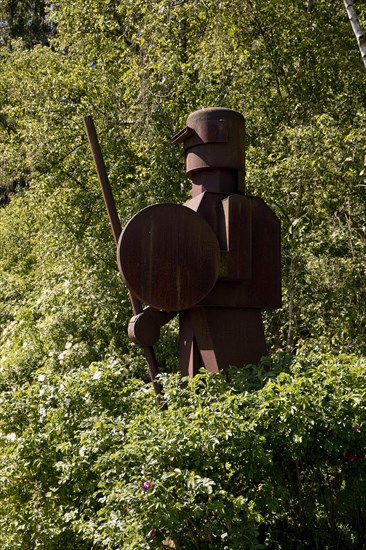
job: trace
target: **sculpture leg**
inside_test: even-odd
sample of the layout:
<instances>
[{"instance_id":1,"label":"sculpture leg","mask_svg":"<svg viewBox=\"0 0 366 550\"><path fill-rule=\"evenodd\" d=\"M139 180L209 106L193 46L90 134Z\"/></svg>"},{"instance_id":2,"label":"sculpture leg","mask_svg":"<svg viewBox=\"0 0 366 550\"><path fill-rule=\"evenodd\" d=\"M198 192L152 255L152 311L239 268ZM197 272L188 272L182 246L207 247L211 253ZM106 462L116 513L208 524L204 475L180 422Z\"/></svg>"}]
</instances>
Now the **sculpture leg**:
<instances>
[{"instance_id":1,"label":"sculpture leg","mask_svg":"<svg viewBox=\"0 0 366 550\"><path fill-rule=\"evenodd\" d=\"M205 317L205 308L196 308L181 312L179 317L180 329L180 342L179 346L180 370L183 377L187 376L194 377L203 366L210 372L218 372L218 367L213 348L213 344L210 338L208 327Z\"/></svg>"},{"instance_id":2,"label":"sculpture leg","mask_svg":"<svg viewBox=\"0 0 366 550\"><path fill-rule=\"evenodd\" d=\"M180 314L180 368L183 376L194 376L200 368L205 367L208 371L213 373L222 370L226 371L229 366L242 367L247 364L258 364L262 356L267 354L264 335L264 330L260 309L245 309L214 307L198 307L193 309L185 311Z\"/></svg>"}]
</instances>

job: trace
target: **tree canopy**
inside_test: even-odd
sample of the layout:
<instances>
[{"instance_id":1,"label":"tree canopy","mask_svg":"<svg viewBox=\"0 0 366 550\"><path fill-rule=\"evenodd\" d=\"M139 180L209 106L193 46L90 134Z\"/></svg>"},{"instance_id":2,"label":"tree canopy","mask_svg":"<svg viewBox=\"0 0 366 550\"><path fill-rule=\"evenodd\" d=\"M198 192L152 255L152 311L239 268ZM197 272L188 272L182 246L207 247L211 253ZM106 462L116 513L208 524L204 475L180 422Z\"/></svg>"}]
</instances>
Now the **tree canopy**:
<instances>
[{"instance_id":1,"label":"tree canopy","mask_svg":"<svg viewBox=\"0 0 366 550\"><path fill-rule=\"evenodd\" d=\"M2 327L8 333L2 344L13 353L16 346L8 331L17 330L27 317L30 331L44 341L43 330L51 324L89 346L93 340L100 341L102 355L113 340L116 353L131 352L123 334L129 309L115 270L114 249L82 126L82 116L91 112L96 120L122 221L146 204L164 200L183 201L190 192L184 176L182 153L168 141L192 110L211 105L225 105L244 113L247 127L247 193L262 196L281 218L283 233L284 308L268 316L268 338L274 348L290 349L316 345L323 349L365 352L364 327L366 299L363 281L365 273L365 186L363 161L365 154L365 74L343 3L270 1L220 2L201 1L101 2L96 0L61 2L6 2L2 5L0 111L1 153L1 226ZM73 330L65 329L65 315L84 317L85 324L77 322ZM40 29L54 29L45 42L32 30L35 25ZM65 346L65 335L41 347ZM360 21L365 19L365 7L359 4Z\"/></svg>"}]
</instances>

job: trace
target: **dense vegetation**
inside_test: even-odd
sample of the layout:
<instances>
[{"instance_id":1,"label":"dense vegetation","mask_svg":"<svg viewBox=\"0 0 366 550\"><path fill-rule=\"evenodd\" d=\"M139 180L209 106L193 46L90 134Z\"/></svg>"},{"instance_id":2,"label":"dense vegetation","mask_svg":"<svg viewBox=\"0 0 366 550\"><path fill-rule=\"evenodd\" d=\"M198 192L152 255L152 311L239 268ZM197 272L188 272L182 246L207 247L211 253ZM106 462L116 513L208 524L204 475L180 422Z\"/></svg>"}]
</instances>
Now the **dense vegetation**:
<instances>
[{"instance_id":1,"label":"dense vegetation","mask_svg":"<svg viewBox=\"0 0 366 550\"><path fill-rule=\"evenodd\" d=\"M306 0L57 0L4 0L0 6L0 451L0 543L2 548L157 548L164 537L173 540L177 548L220 548L293 547L308 540L311 547L358 547L365 542L364 462L362 400L365 392L366 318L366 185L364 161L366 150L366 74L342 1ZM157 409L146 382L145 361L125 337L131 307L116 269L114 246L83 129L82 116L94 114L122 221L145 205L164 200L185 201L191 188L184 176L182 151L168 141L194 109L213 105L232 107L245 115L247 128L247 194L261 195L281 219L283 232L283 309L266 313L267 337L271 351L332 356L297 361L275 360L269 382L240 372L232 381L198 379L186 390L177 390L174 377L165 379L171 404L167 411ZM158 360L164 371L176 371L176 324L171 322L158 349ZM366 28L366 4L355 0L361 24Z\"/></svg>"},{"instance_id":2,"label":"dense vegetation","mask_svg":"<svg viewBox=\"0 0 366 550\"><path fill-rule=\"evenodd\" d=\"M282 357L273 362L266 361L254 374L244 369L233 374L230 384L221 376L200 375L183 389L176 376L166 375L163 380L168 407L165 411L156 406L149 387L130 375L128 368L116 361L93 363L87 368L56 372L50 368L40 369L27 384L3 392L1 411L2 430L7 431L1 435L0 544L3 549L125 549L162 548L162 543L181 549L236 549L285 548L360 549L366 545L366 415L364 404L366 389L366 360L343 356L337 359L314 357L299 361Z\"/></svg>"}]
</instances>

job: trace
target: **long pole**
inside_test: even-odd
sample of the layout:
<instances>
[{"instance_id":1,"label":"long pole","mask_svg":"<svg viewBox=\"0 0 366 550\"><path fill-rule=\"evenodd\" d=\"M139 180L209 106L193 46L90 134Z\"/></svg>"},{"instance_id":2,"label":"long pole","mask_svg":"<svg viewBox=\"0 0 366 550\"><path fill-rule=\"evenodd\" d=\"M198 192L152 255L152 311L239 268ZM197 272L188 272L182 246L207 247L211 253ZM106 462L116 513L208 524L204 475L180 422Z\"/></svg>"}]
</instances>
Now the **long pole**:
<instances>
[{"instance_id":1,"label":"long pole","mask_svg":"<svg viewBox=\"0 0 366 550\"><path fill-rule=\"evenodd\" d=\"M92 115L84 116L84 125L99 180L113 235L116 246L117 246L122 229L109 180L103 157ZM147 363L150 376L156 395L160 394L162 390L160 385L156 380L159 371L153 347L142 347ZM132 310L134 315L137 315L143 311L140 301L129 291L128 292Z\"/></svg>"}]
</instances>

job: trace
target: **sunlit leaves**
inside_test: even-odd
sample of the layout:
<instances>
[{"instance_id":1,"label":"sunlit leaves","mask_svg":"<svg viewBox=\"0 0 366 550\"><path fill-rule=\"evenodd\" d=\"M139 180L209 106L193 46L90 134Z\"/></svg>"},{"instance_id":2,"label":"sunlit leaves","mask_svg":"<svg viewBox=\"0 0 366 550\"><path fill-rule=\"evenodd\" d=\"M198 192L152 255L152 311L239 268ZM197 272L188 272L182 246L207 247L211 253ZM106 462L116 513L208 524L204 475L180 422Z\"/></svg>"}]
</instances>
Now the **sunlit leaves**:
<instances>
[{"instance_id":1,"label":"sunlit leaves","mask_svg":"<svg viewBox=\"0 0 366 550\"><path fill-rule=\"evenodd\" d=\"M278 546L289 542L299 547L313 537L325 548L337 533L343 548L352 548L353 540L365 541L357 511L365 506L365 416L363 402L366 389L364 361L351 357L279 358L265 361L258 369L243 369L232 373L231 382L219 375L200 374L184 388L173 375L162 377L168 409L159 408L155 403L151 388L130 377L126 367L112 355L108 360L91 364L88 368L56 373L52 368L39 368L23 389L4 388L0 405L0 450L3 467L1 473L0 540L4 548L25 548L31 540L34 547L65 548L98 546L132 548L156 548L165 540L173 541L177 547L190 548L196 543L219 549L241 547L245 539L249 548L269 544ZM67 350L74 345L69 337Z\"/></svg>"},{"instance_id":2,"label":"sunlit leaves","mask_svg":"<svg viewBox=\"0 0 366 550\"><path fill-rule=\"evenodd\" d=\"M174 539L176 547L241 548L298 546L309 539L307 529L315 524L314 545L328 546L335 513L343 546L356 540L355 497L363 510L364 457L363 438L364 364L353 359L267 364L251 375L246 369L233 377L231 386L221 377L200 376L184 389L176 378L164 377L168 412L155 407L150 386L142 386L146 362L126 338L126 326L131 313L126 293L116 270L115 249L82 123L82 116L93 113L122 224L145 205L166 200L182 202L189 196L182 151L168 141L194 109L220 104L244 113L247 131L247 193L262 196L282 220L284 309L266 318L271 348L365 352L365 194L363 169L365 149L365 76L342 3L314 2L311 11L303 0L143 1L62 0L48 3L53 32L50 47L20 39L1 45L0 120L1 163L0 266L1 492L1 543L4 548L152 548ZM169 370L177 370L176 320L164 333L157 353L160 365Z\"/></svg>"}]
</instances>

